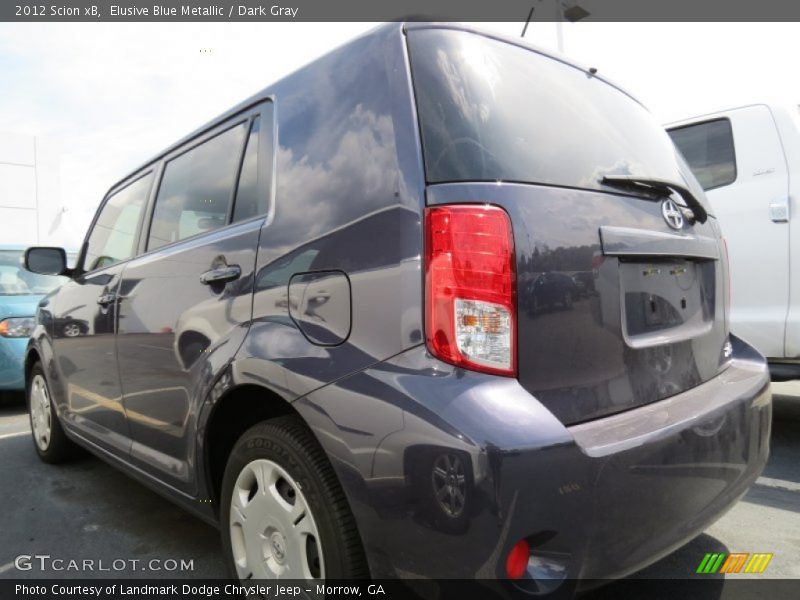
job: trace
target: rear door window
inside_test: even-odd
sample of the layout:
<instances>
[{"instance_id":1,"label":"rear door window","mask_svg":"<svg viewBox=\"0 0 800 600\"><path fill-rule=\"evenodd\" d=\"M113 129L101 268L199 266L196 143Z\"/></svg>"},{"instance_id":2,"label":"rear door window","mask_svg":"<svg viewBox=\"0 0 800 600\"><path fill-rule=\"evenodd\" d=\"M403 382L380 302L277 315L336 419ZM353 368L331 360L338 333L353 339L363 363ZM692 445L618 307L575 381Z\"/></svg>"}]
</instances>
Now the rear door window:
<instances>
[{"instance_id":1,"label":"rear door window","mask_svg":"<svg viewBox=\"0 0 800 600\"><path fill-rule=\"evenodd\" d=\"M722 118L668 130L669 134L676 145L683 155L702 187L707 190L727 185L734 182L737 175L733 135L730 120L726 118Z\"/></svg>"},{"instance_id":2,"label":"rear door window","mask_svg":"<svg viewBox=\"0 0 800 600\"><path fill-rule=\"evenodd\" d=\"M132 257L136 251L137 232L142 214L152 185L153 175L150 173L109 196L102 209L89 236L86 256L84 260L84 270L89 271L105 267Z\"/></svg>"},{"instance_id":3,"label":"rear door window","mask_svg":"<svg viewBox=\"0 0 800 600\"><path fill-rule=\"evenodd\" d=\"M147 249L151 250L198 234L211 231L225 225L227 221L245 136L247 132L247 123L241 123L207 140L166 163L164 172L157 196L148 240Z\"/></svg>"}]
</instances>

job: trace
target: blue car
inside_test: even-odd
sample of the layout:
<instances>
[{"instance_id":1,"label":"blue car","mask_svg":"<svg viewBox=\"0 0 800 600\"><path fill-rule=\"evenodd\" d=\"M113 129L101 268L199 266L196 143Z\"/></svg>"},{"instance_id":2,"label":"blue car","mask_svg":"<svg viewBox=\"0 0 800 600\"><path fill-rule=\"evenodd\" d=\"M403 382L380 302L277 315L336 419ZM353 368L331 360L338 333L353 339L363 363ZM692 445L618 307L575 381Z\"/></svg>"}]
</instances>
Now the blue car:
<instances>
[{"instance_id":1,"label":"blue car","mask_svg":"<svg viewBox=\"0 0 800 600\"><path fill-rule=\"evenodd\" d=\"M430 580L504 579L505 583L475 586L472 596L563 597L643 568L697 537L753 485L767 462L772 409L767 362L728 329L728 266L720 228L697 181L658 122L636 101L595 73L523 45L455 25L389 23L271 85L152 158L107 191L72 266L60 247L29 248L25 267L37 273L70 277L40 308L25 360L33 448L46 463L66 462L82 446L219 528L228 575L253 587L255 580L421 579L431 595L455 591ZM591 273L595 293L578 302L574 273ZM98 490L78 491L87 508ZM529 315L530 293L543 309ZM537 291L526 285L547 274Z\"/></svg>"},{"instance_id":2,"label":"blue car","mask_svg":"<svg viewBox=\"0 0 800 600\"><path fill-rule=\"evenodd\" d=\"M25 351L30 333L34 326L37 306L42 297L63 283L67 279L63 277L35 274L24 269L22 262L25 247L19 246L0 245L0 391L21 391L25 388L23 363Z\"/></svg>"}]
</instances>

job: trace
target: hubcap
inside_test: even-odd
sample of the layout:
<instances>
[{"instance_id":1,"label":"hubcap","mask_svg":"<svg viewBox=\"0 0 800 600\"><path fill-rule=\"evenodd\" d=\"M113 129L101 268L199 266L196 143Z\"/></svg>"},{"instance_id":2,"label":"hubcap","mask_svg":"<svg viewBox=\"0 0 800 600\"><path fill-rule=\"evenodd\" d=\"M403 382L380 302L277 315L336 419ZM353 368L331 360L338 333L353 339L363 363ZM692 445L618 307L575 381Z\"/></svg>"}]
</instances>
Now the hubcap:
<instances>
[{"instance_id":1,"label":"hubcap","mask_svg":"<svg viewBox=\"0 0 800 600\"><path fill-rule=\"evenodd\" d=\"M65 336L70 337L76 337L80 335L80 329L78 325L73 323L74 324L69 324L64 327L64 332Z\"/></svg>"},{"instance_id":2,"label":"hubcap","mask_svg":"<svg viewBox=\"0 0 800 600\"><path fill-rule=\"evenodd\" d=\"M49 393L46 382L41 374L37 374L33 379L31 383L30 394L30 417L33 434L35 442L41 451L45 451L48 449L51 436L51 414Z\"/></svg>"},{"instance_id":3,"label":"hubcap","mask_svg":"<svg viewBox=\"0 0 800 600\"><path fill-rule=\"evenodd\" d=\"M324 579L324 565L317 527L312 513L299 485L281 466L267 459L258 459L245 466L239 474L232 493L229 524L233 557L239 579Z\"/></svg>"}]
</instances>

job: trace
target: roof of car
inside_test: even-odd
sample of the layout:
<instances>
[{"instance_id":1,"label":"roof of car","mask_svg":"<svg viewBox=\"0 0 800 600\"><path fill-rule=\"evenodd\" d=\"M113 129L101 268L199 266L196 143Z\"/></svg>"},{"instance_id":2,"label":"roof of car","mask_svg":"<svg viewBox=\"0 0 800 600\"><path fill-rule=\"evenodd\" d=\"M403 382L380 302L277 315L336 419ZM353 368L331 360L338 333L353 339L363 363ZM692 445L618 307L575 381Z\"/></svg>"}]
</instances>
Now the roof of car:
<instances>
[{"instance_id":1,"label":"roof of car","mask_svg":"<svg viewBox=\"0 0 800 600\"><path fill-rule=\"evenodd\" d=\"M275 89L311 65L331 54L362 39L379 35L388 31L396 31L401 32L424 29L445 29L469 32L508 43L528 49L575 68L589 72L589 68L558 54L519 39L457 23L441 22L392 22L383 24L349 40L307 63L283 77L271 83L261 90L201 125L193 131L162 150L115 182L107 191L104 197L139 174L151 165L195 138L250 107L271 98ZM592 69L592 76L610 85L639 103L637 99L621 86Z\"/></svg>"}]
</instances>

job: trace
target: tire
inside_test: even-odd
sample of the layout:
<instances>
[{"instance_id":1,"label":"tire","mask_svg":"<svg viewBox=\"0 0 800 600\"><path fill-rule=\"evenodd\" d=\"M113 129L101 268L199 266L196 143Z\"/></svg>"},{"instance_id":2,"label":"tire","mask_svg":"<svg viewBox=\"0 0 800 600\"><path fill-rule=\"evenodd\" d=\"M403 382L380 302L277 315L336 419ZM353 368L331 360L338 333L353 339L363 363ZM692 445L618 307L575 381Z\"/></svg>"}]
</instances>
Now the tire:
<instances>
[{"instance_id":1,"label":"tire","mask_svg":"<svg viewBox=\"0 0 800 600\"><path fill-rule=\"evenodd\" d=\"M51 464L57 464L71 460L80 454L80 449L65 434L58 418L57 413L41 363L37 362L33 365L26 384L26 401L31 427L34 446L39 457L42 461Z\"/></svg>"},{"instance_id":2,"label":"tire","mask_svg":"<svg viewBox=\"0 0 800 600\"><path fill-rule=\"evenodd\" d=\"M361 579L370 576L354 518L342 489L327 457L303 421L295 416L283 416L257 424L245 432L236 443L228 459L222 483L220 516L223 550L230 575L236 579L258 578L327 579Z\"/></svg>"}]
</instances>

